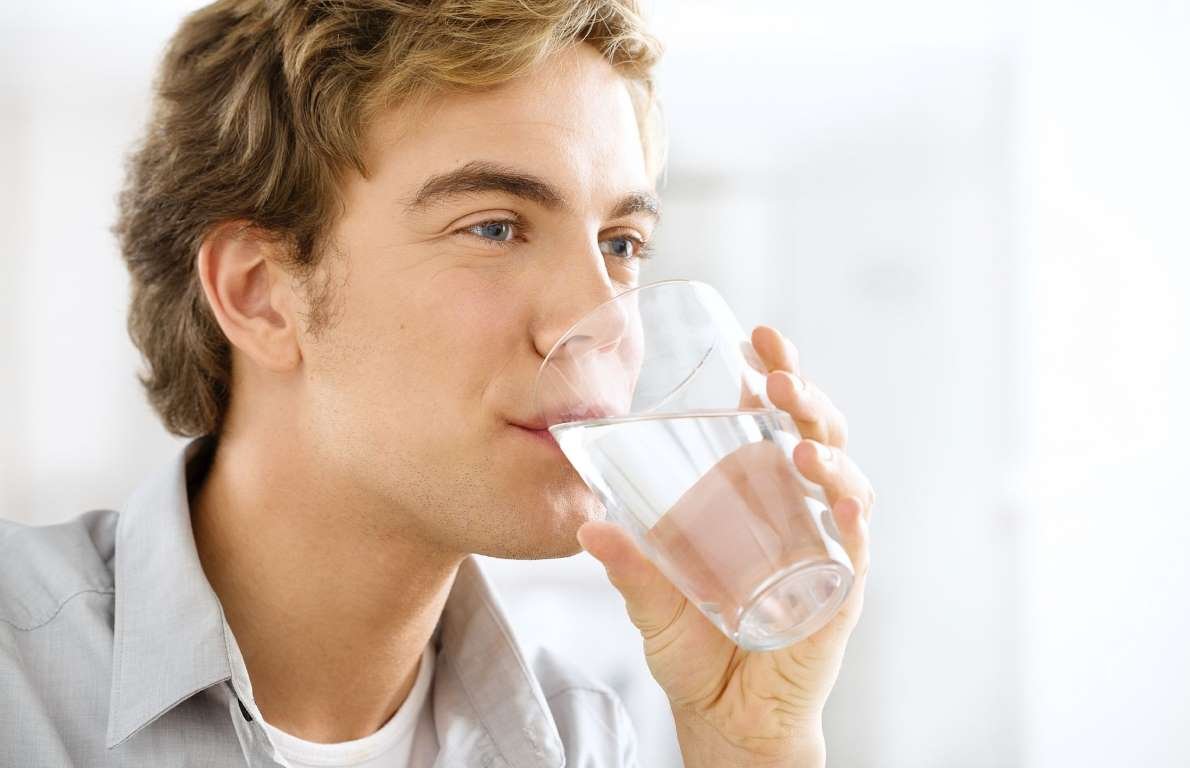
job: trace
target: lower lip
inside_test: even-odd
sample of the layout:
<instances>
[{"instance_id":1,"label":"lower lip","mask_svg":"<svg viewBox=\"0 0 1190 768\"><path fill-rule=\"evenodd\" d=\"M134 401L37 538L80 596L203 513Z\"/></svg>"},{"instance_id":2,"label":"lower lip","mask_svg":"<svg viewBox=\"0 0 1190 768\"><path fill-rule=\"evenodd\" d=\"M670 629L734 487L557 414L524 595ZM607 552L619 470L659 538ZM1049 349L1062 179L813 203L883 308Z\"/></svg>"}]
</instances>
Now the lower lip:
<instances>
[{"instance_id":1,"label":"lower lip","mask_svg":"<svg viewBox=\"0 0 1190 768\"><path fill-rule=\"evenodd\" d=\"M561 448L551 433L547 430L534 430L515 425L515 429L538 442L546 446L551 448L558 453L562 454Z\"/></svg>"}]
</instances>

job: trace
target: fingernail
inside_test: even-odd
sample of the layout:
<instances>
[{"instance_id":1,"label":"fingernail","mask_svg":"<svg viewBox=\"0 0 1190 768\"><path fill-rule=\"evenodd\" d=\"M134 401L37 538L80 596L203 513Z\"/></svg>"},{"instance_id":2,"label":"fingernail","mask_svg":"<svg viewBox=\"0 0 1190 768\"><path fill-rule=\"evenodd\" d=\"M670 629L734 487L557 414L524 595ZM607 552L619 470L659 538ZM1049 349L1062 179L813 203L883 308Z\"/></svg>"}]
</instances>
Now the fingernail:
<instances>
[{"instance_id":1,"label":"fingernail","mask_svg":"<svg viewBox=\"0 0 1190 768\"><path fill-rule=\"evenodd\" d=\"M768 370L753 346L750 341L744 340L741 344L741 352L746 362L755 370L761 373L768 373Z\"/></svg>"},{"instance_id":2,"label":"fingernail","mask_svg":"<svg viewBox=\"0 0 1190 768\"><path fill-rule=\"evenodd\" d=\"M825 463L830 461L832 456L832 451L828 446L814 441L815 448L819 461Z\"/></svg>"}]
</instances>

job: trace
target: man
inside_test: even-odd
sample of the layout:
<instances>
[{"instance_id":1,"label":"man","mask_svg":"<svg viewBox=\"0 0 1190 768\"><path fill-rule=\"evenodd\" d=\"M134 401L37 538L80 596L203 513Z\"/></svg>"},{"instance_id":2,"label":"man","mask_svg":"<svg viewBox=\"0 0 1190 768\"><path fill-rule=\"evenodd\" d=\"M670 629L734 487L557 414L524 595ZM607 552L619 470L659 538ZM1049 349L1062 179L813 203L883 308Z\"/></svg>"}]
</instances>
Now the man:
<instances>
[{"instance_id":1,"label":"man","mask_svg":"<svg viewBox=\"0 0 1190 768\"><path fill-rule=\"evenodd\" d=\"M847 427L825 396L798 375L795 349L772 328L757 327L752 340L769 370L768 395L793 415L807 439L794 453L802 472L825 487L858 577L853 594L831 624L799 645L772 653L743 653L692 608L613 524L570 466L528 429L527 397L544 352L584 312L638 282L640 258L658 218L655 185L662 155L650 73L659 51L630 0L233 1L211 4L184 20L163 61L147 136L132 159L116 229L133 281L130 333L145 356L148 397L171 432L197 438L119 510L90 512L60 527L0 527L0 759L4 765L609 766L635 763L632 728L612 693L545 654L527 663L471 555L523 558L566 557L583 548L602 561L642 635L650 669L669 696L686 766L822 766L821 714L862 601L872 489L843 451Z\"/></svg>"}]
</instances>

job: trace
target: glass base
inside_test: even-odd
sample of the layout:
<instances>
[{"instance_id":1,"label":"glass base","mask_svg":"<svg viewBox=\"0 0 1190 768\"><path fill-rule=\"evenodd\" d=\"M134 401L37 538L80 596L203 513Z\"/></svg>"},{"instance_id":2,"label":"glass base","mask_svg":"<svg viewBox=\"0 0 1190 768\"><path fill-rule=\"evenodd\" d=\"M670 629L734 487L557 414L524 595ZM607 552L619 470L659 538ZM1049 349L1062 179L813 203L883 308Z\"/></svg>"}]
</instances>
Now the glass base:
<instances>
[{"instance_id":1,"label":"glass base","mask_svg":"<svg viewBox=\"0 0 1190 768\"><path fill-rule=\"evenodd\" d=\"M733 639L742 649L758 651L773 650L791 645L809 636L823 627L835 614L850 591L854 575L844 566L834 561L820 561L796 566L776 575L760 588L740 611L737 632Z\"/></svg>"}]
</instances>

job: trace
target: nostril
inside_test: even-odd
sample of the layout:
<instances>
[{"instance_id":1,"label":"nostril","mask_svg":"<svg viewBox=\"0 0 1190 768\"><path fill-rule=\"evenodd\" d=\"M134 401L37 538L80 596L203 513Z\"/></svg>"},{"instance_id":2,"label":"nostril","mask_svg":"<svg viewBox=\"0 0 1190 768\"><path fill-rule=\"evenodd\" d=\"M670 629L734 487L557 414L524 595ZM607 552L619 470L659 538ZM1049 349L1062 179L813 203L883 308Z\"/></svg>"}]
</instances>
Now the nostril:
<instances>
[{"instance_id":1,"label":"nostril","mask_svg":"<svg viewBox=\"0 0 1190 768\"><path fill-rule=\"evenodd\" d=\"M574 336L563 345L562 349L574 356L586 354L592 352L603 353L614 352L619 346L623 337L619 336L613 339L601 341L592 336Z\"/></svg>"}]
</instances>

